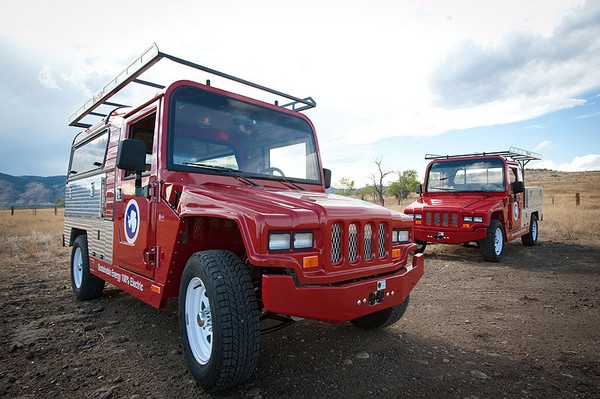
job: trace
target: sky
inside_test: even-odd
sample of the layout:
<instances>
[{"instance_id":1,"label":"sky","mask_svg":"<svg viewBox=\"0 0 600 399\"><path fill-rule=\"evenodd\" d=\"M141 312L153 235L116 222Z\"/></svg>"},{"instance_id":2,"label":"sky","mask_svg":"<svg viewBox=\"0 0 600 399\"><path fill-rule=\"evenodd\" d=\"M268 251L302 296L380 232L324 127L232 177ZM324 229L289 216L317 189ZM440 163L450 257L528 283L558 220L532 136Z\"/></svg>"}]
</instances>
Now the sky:
<instances>
[{"instance_id":1,"label":"sky","mask_svg":"<svg viewBox=\"0 0 600 399\"><path fill-rule=\"evenodd\" d=\"M600 170L600 1L590 0L453 0L340 1L306 0L299 2L257 0L253 1L109 0L93 5L72 0L39 0L19 1L0 0L0 51L0 172L15 175L66 175L70 145L78 129L68 126L67 117L153 42L164 52L303 98L311 95L318 107L305 111L316 127L324 167L332 169L334 186L343 177L354 180L357 187L363 186L376 171L375 160L380 160L386 171L416 170L422 179L427 161L423 160L426 153L443 155L506 150L512 146L540 152L544 158L527 166L567 171ZM236 90L213 78L213 86ZM391 173L389 182L398 177Z\"/></svg>"}]
</instances>

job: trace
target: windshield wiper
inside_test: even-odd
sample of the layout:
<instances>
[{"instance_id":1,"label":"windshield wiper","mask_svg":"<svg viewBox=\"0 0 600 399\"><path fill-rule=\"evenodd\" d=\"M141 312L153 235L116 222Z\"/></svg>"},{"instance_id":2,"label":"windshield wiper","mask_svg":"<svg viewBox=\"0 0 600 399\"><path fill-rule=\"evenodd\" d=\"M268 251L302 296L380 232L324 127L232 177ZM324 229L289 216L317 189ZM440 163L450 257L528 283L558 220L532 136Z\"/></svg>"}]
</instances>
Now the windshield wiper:
<instances>
[{"instance_id":1,"label":"windshield wiper","mask_svg":"<svg viewBox=\"0 0 600 399\"><path fill-rule=\"evenodd\" d=\"M428 189L432 190L449 191L454 191L454 188L438 187L431 187Z\"/></svg>"},{"instance_id":2,"label":"windshield wiper","mask_svg":"<svg viewBox=\"0 0 600 399\"><path fill-rule=\"evenodd\" d=\"M302 191L307 191L304 188L291 181L287 178L283 176L270 175L269 177L274 179L275 180L283 182L288 184Z\"/></svg>"},{"instance_id":3,"label":"windshield wiper","mask_svg":"<svg viewBox=\"0 0 600 399\"><path fill-rule=\"evenodd\" d=\"M236 169L215 165L206 164L200 163L185 163L186 166L190 166L200 168L215 170L220 173L227 172L231 173L233 176L242 180L255 187L259 186L258 184L249 179L244 176L241 171Z\"/></svg>"}]
</instances>

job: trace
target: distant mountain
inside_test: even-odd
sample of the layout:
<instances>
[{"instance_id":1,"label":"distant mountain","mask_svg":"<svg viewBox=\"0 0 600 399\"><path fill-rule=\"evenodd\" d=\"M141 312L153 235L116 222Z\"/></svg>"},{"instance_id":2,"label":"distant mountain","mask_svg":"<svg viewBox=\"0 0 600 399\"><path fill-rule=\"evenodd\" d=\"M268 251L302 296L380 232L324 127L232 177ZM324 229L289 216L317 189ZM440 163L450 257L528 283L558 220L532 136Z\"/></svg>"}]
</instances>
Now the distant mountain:
<instances>
[{"instance_id":1,"label":"distant mountain","mask_svg":"<svg viewBox=\"0 0 600 399\"><path fill-rule=\"evenodd\" d=\"M0 208L7 208L13 206L17 207L48 206L54 206L58 199L64 199L66 176L53 176L49 177L29 176L18 176L18 177L0 173Z\"/></svg>"}]
</instances>

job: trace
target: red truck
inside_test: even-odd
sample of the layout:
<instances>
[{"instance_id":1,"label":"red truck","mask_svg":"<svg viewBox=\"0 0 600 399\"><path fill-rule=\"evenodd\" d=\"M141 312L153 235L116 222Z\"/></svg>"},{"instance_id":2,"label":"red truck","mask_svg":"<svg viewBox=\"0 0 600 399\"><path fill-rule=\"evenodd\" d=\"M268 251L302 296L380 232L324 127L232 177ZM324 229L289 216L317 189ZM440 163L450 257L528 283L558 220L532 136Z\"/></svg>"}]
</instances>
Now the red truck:
<instances>
[{"instance_id":1,"label":"red truck","mask_svg":"<svg viewBox=\"0 0 600 399\"><path fill-rule=\"evenodd\" d=\"M499 262L503 254L505 242L520 238L525 246L535 246L538 238L538 221L542 220L543 191L542 187L525 187L524 180L525 165L531 161L541 159L541 154L512 147L507 151L440 156L428 154L425 158L431 161L426 169L424 185L417 185L418 199L403 211L414 218L414 239L418 246L418 251L423 252L428 243L458 244L478 243L484 261Z\"/></svg>"},{"instance_id":2,"label":"red truck","mask_svg":"<svg viewBox=\"0 0 600 399\"><path fill-rule=\"evenodd\" d=\"M75 298L83 301L100 297L106 281L157 308L163 308L170 298L178 298L180 334L189 371L206 391L217 391L239 384L251 375L258 359L259 335L303 318L333 323L349 322L362 329L384 328L399 320L407 308L410 292L423 275L423 255L414 255L413 222L409 216L367 203L326 193L332 173L322 167L314 125L301 111L316 106L312 98L298 98L162 52L154 45L70 116L68 125L83 128L73 141L66 186L64 244L71 247L71 282ZM140 77L162 60L181 65L192 74L206 74L289 102L284 105L264 102L191 80L179 80L164 86ZM154 94L131 107L113 99L132 86L150 88ZM99 116L99 123L89 124L83 120Z\"/></svg>"}]
</instances>

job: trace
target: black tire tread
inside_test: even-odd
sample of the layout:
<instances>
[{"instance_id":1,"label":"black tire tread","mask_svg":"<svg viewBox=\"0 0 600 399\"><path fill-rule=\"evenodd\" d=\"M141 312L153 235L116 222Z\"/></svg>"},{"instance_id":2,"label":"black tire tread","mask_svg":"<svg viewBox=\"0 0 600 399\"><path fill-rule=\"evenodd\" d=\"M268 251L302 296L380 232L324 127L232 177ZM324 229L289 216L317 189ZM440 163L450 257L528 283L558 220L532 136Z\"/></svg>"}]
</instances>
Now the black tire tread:
<instances>
[{"instance_id":1,"label":"black tire tread","mask_svg":"<svg viewBox=\"0 0 600 399\"><path fill-rule=\"evenodd\" d=\"M351 320L351 323L355 326L367 330L374 330L386 328L394 324L402 318L409 304L409 296L404 300L401 304L388 308Z\"/></svg>"},{"instance_id":2,"label":"black tire tread","mask_svg":"<svg viewBox=\"0 0 600 399\"><path fill-rule=\"evenodd\" d=\"M539 227L537 217L534 213L532 216L531 214L530 225L530 230L528 233L521 237L521 238L523 245L528 246L535 246L537 243L537 237L539 234ZM531 230L535 222L536 226L536 237L534 238Z\"/></svg>"},{"instance_id":3,"label":"black tire tread","mask_svg":"<svg viewBox=\"0 0 600 399\"><path fill-rule=\"evenodd\" d=\"M208 376L197 374L191 365L190 370L201 386L208 392L220 391L237 385L248 379L254 370L258 359L260 330L259 325L259 313L253 286L248 270L236 255L231 252L222 250L210 250L193 254L188 261L184 274L195 267L201 267L209 281L204 281L208 289L214 289L214 295L211 300L212 311L220 329L218 333L215 328L214 335L220 334L223 345L219 348L213 347L213 356L221 355L216 360L216 371ZM189 350L189 346L184 341L184 353L189 365L195 362L193 355ZM180 326L182 339L187 336L185 320L180 320ZM184 303L180 293L180 312L184 312ZM182 283L180 290L185 291L187 284ZM219 340L215 338L212 344L216 345Z\"/></svg>"},{"instance_id":4,"label":"black tire tread","mask_svg":"<svg viewBox=\"0 0 600 399\"><path fill-rule=\"evenodd\" d=\"M70 268L71 266L71 280L72 286L76 299L82 301L96 299L101 297L105 285L105 281L91 273L89 267L89 255L88 244L86 235L79 235L74 242L72 250ZM77 247L81 248L82 260L82 267L83 269L81 286L76 288L73 277L73 256Z\"/></svg>"},{"instance_id":5,"label":"black tire tread","mask_svg":"<svg viewBox=\"0 0 600 399\"><path fill-rule=\"evenodd\" d=\"M496 255L495 250L495 232L497 228L503 229L501 223L497 220L491 220L490 224L487 229L486 237L480 241L480 249L483 259L488 262L499 262L503 253L503 249L500 254L501 255ZM505 240L503 236L503 245L505 244Z\"/></svg>"}]
</instances>

